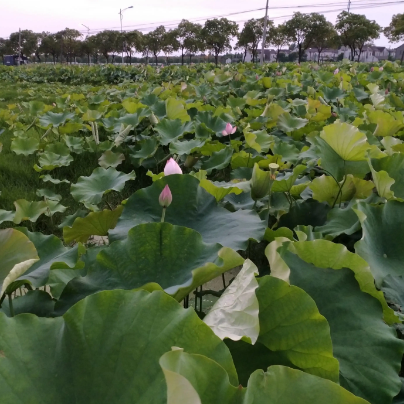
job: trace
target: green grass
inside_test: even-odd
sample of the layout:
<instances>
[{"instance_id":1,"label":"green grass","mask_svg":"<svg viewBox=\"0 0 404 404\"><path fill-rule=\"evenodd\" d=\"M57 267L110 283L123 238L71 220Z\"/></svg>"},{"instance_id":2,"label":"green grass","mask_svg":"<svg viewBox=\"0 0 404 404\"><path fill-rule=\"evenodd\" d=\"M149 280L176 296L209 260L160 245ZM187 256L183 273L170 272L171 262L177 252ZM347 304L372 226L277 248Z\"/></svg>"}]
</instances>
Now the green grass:
<instances>
[{"instance_id":1,"label":"green grass","mask_svg":"<svg viewBox=\"0 0 404 404\"><path fill-rule=\"evenodd\" d=\"M56 213L51 219L43 214L35 223L25 222L21 223L33 231L40 231L44 233L61 235L62 230L57 228L66 216L74 213L79 209L83 209L83 205L74 200L70 193L70 185L65 183L56 185L49 182L44 182L40 179L41 173L36 172L33 167L37 160L37 155L24 156L15 154L10 148L13 137L13 132L7 129L8 125L0 120L0 130L6 129L0 136L0 141L3 145L0 155L0 209L15 211L14 202L19 199L25 199L29 201L37 201L42 199L36 195L37 189L47 188L62 196L61 204L68 208L64 213ZM45 84L35 85L29 83L13 84L0 83L0 109L6 109L7 105L19 103L28 100L44 101L47 105L55 102L56 98L64 93L73 93L76 88L57 84ZM66 179L75 184L80 176L89 176L98 165L98 159L102 153L97 154L85 152L79 155L73 154L74 160L70 166L58 168L49 172L53 178ZM143 179L141 186L138 180L127 183L122 193L112 192L104 196L103 201L100 206L101 210L117 206L122 200L129 197L133 192L150 181L149 177L144 178L145 173L141 172L140 175ZM117 168L121 171L128 172L132 170L129 159ZM27 133L40 139L42 134L38 129L33 128ZM10 227L10 222L0 223L0 228ZM62 91L54 91L58 88Z\"/></svg>"}]
</instances>

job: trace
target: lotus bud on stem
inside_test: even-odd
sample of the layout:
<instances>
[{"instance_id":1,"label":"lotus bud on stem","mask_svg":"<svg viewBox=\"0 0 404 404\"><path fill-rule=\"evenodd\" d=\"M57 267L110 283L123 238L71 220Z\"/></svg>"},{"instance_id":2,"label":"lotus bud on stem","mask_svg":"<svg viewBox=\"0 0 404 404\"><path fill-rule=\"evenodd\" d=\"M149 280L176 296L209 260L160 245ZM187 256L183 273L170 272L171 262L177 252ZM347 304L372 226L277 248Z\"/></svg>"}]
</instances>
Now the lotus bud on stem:
<instances>
[{"instance_id":1,"label":"lotus bud on stem","mask_svg":"<svg viewBox=\"0 0 404 404\"><path fill-rule=\"evenodd\" d=\"M162 213L161 222L163 223L165 219L166 208L171 205L172 199L172 194L170 189L168 185L166 185L161 193L159 197L159 201L160 207L161 205L163 209Z\"/></svg>"},{"instance_id":2,"label":"lotus bud on stem","mask_svg":"<svg viewBox=\"0 0 404 404\"><path fill-rule=\"evenodd\" d=\"M172 158L170 158L167 162L165 166L164 171L165 176L171 175L174 174L182 174L182 171L180 167L176 161Z\"/></svg>"}]
</instances>

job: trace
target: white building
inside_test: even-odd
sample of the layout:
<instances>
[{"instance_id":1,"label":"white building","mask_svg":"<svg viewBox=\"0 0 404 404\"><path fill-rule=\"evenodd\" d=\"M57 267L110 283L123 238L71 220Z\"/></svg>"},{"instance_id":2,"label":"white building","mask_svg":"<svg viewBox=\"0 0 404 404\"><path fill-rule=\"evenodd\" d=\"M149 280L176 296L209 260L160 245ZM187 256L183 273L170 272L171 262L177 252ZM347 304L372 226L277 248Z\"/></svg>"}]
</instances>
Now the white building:
<instances>
[{"instance_id":1,"label":"white building","mask_svg":"<svg viewBox=\"0 0 404 404\"><path fill-rule=\"evenodd\" d=\"M277 50L271 49L264 49L264 61L267 62L276 62L277 56ZM246 62L251 62L252 60L252 53L249 49L246 54L245 61ZM289 55L292 52L288 49L280 49L279 54ZM257 61L260 61L261 53L261 49L258 49L257 54Z\"/></svg>"},{"instance_id":2,"label":"white building","mask_svg":"<svg viewBox=\"0 0 404 404\"><path fill-rule=\"evenodd\" d=\"M320 62L323 61L336 61L338 57L338 55L342 53L342 51L335 49L328 48L324 48L320 53ZM305 51L305 53L308 61L311 61L318 62L319 58L319 52L318 48L310 48Z\"/></svg>"}]
</instances>

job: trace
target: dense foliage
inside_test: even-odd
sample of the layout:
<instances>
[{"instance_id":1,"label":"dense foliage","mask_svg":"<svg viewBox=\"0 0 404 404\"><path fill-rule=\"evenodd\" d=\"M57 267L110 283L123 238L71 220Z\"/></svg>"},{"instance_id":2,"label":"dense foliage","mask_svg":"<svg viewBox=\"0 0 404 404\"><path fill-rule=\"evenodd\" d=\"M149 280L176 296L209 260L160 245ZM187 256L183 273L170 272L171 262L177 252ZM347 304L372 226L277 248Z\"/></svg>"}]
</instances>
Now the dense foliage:
<instances>
[{"instance_id":1,"label":"dense foliage","mask_svg":"<svg viewBox=\"0 0 404 404\"><path fill-rule=\"evenodd\" d=\"M388 62L383 66L350 63L322 68L315 64L255 65L168 67L160 69L144 66L129 68L105 67L9 68L0 70L2 88L18 82L21 89L13 98L0 92L1 157L9 156L29 169L33 179L23 192L36 198L23 197L9 203L6 198L20 182L5 167L0 174L0 265L1 298L0 329L0 386L3 403L238 403L300 403L381 404L402 402L403 312L404 142L404 71L399 64ZM201 290L206 283L237 267L242 270L219 291ZM202 299L207 292L220 296L210 310L204 309ZM94 236L102 237L106 243L91 244ZM189 307L189 297L195 297L195 310Z\"/></svg>"}]
</instances>

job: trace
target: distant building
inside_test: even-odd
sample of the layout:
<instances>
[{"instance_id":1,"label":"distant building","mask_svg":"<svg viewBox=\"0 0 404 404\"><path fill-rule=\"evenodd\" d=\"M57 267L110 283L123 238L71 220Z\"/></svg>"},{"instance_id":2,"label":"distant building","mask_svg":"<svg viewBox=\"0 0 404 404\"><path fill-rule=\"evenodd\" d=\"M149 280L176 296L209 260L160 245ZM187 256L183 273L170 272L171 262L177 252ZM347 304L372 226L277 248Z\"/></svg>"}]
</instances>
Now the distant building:
<instances>
[{"instance_id":1,"label":"distant building","mask_svg":"<svg viewBox=\"0 0 404 404\"><path fill-rule=\"evenodd\" d=\"M403 60L404 58L404 44L401 45L395 49L395 54L394 56L395 60Z\"/></svg>"},{"instance_id":2,"label":"distant building","mask_svg":"<svg viewBox=\"0 0 404 404\"><path fill-rule=\"evenodd\" d=\"M336 49L328 48L324 48L320 53L320 61L333 61L337 60L338 56L342 51ZM307 60L310 61L315 61L315 62L319 61L319 52L318 48L310 48L305 51L305 52L307 56Z\"/></svg>"},{"instance_id":3,"label":"distant building","mask_svg":"<svg viewBox=\"0 0 404 404\"><path fill-rule=\"evenodd\" d=\"M404 52L404 44L395 49L389 49L383 46L373 46L375 45L364 46L361 53L359 61L362 62L377 62L387 60L390 58L397 60L401 60ZM337 61L338 57L343 53L343 58L351 60L351 51L349 47L344 47L344 46L339 49L326 48L321 51L320 56L320 62L329 61ZM319 58L319 53L318 48L308 48L305 52L308 61L318 62ZM275 62L277 57L277 51L274 49L264 49L264 62ZM250 63L252 60L252 53L249 49L246 54L245 61ZM293 52L288 49L281 49L279 53L287 56ZM260 48L257 52L257 61L260 60L261 51ZM357 50L355 56L355 61L356 61L360 50Z\"/></svg>"}]
</instances>

